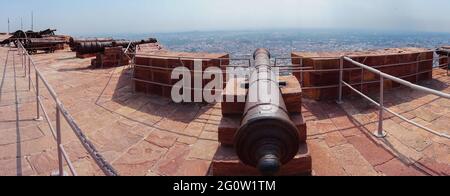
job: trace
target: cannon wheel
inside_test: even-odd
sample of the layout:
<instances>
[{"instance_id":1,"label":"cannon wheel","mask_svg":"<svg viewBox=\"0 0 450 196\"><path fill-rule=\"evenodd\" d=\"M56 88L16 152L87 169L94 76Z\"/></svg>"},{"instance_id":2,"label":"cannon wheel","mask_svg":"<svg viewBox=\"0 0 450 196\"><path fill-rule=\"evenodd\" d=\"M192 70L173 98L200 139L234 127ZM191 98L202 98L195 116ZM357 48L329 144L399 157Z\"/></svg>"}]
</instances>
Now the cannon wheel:
<instances>
[{"instance_id":1,"label":"cannon wheel","mask_svg":"<svg viewBox=\"0 0 450 196\"><path fill-rule=\"evenodd\" d=\"M31 50L27 50L30 56L31 55L38 53L37 52L37 50L33 49L29 49Z\"/></svg>"},{"instance_id":2,"label":"cannon wheel","mask_svg":"<svg viewBox=\"0 0 450 196\"><path fill-rule=\"evenodd\" d=\"M23 46L26 46L27 43L29 43L29 41L26 33L20 30L16 32L15 32L13 36L14 39L15 37L13 44L14 42L15 47L18 47L18 42L21 42Z\"/></svg>"}]
</instances>

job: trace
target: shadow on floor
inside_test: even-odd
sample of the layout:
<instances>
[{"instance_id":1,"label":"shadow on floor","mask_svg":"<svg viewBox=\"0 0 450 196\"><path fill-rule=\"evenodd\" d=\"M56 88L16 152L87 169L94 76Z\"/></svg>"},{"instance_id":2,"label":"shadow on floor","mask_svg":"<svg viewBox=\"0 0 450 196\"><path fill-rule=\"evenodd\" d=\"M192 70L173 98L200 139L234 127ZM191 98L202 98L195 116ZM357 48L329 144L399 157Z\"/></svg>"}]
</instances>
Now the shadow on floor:
<instances>
[{"instance_id":1,"label":"shadow on floor","mask_svg":"<svg viewBox=\"0 0 450 196\"><path fill-rule=\"evenodd\" d=\"M169 120L175 123L182 123L186 125L193 122L208 123L208 119L200 118L200 116L215 106L208 104L186 103L175 103L170 99L154 95L149 95L141 93L134 93L132 87L131 79L132 75L132 70L126 67L114 68L107 68L111 71L110 76L108 81L104 88L97 98L96 105L110 112L120 115L121 117L148 127L155 128L161 131L169 132L184 136L192 137L192 135L184 134L183 132L161 128L161 126L155 126L162 120ZM117 112L116 110L108 108L102 101L100 101L107 88L111 88L114 84L114 92L110 101L111 101L132 110L153 116L161 117L161 120L157 122L146 122L141 120L133 113L125 115Z\"/></svg>"},{"instance_id":2,"label":"shadow on floor","mask_svg":"<svg viewBox=\"0 0 450 196\"><path fill-rule=\"evenodd\" d=\"M384 100L385 107L392 107L411 102L429 95L430 94L425 93L403 86L401 87L394 88L385 91ZM377 107L369 101L362 97L358 95L346 96L344 94L344 102L346 101L350 102L356 106L359 110L361 114L366 114L371 113L377 110ZM321 107L312 100L304 99L304 108L310 112L319 120L323 120L329 117L323 113L327 110L327 108ZM439 91L441 91L448 88L450 85L437 79L431 79L433 80L422 81L418 83L418 85L430 88ZM405 114L409 112L413 111L430 103L440 98L436 98L414 108L407 110L401 112L400 114ZM374 93L366 94L368 96L377 102L379 102L379 92ZM335 104L336 101L321 101L321 106L322 103Z\"/></svg>"}]
</instances>

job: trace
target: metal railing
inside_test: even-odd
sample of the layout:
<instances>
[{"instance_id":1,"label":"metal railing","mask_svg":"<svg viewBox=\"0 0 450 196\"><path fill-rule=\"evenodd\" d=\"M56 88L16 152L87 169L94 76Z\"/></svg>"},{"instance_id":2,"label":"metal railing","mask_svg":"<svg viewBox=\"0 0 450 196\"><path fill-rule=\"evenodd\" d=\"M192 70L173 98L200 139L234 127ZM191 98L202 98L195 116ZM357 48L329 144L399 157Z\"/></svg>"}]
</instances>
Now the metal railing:
<instances>
[{"instance_id":1,"label":"metal railing","mask_svg":"<svg viewBox=\"0 0 450 196\"><path fill-rule=\"evenodd\" d=\"M337 80L335 85L315 86L306 86L304 83L305 73L328 73L335 72L337 73L341 71L338 64L336 69L315 69L311 66L304 66L303 59L313 59L340 60L340 58L330 57L296 57L274 58L274 67L278 68L281 73L288 72L293 74L298 72L300 77L299 79L303 90L329 89L330 88L340 88ZM184 57L169 55L148 54L132 53L126 51L125 54L135 57L136 55L151 58L174 59L178 59L180 65L184 66L183 60L220 60L220 67L242 67L246 68L251 66L251 59L247 58L206 58ZM413 74L401 76L400 78L408 78L416 75L416 81L417 83L419 74L423 74L433 72L433 69L445 67L442 64L429 70L419 72L419 64L421 63L444 59L444 58L448 59L450 57L443 57L428 59L424 59L420 60L421 55L418 55L417 59L414 61L390 64L374 66L371 67L378 69L397 66L416 64L416 72ZM132 58L131 68L139 67L164 71L172 71L173 68L162 67L158 66L150 66L136 65L134 62L134 58ZM232 61L248 61L247 65L222 65L223 60ZM378 81L364 81L361 76L361 81L357 82L351 83L352 86L378 83ZM132 81L137 81L157 85L170 87L171 85L135 79L133 72ZM364 69L359 67L353 67L349 68L344 68L343 71L352 71L359 70L364 71ZM278 63L283 60L291 60L291 64L289 65ZM294 59L300 63L298 64L293 64ZM430 50L427 52L436 52L436 50ZM223 70L223 73L227 74L226 70ZM449 71L449 67L447 67L447 74ZM399 54L392 54L391 56L397 55ZM381 55L384 56L389 56L391 55Z\"/></svg>"},{"instance_id":2,"label":"metal railing","mask_svg":"<svg viewBox=\"0 0 450 196\"><path fill-rule=\"evenodd\" d=\"M377 138L383 138L387 135L383 128L384 114L384 110L399 118L411 124L429 132L438 136L445 138L450 139L449 135L431 129L417 123L399 114L384 106L384 83L386 79L393 81L408 87L412 89L435 95L442 98L450 99L450 94L449 94L435 90L421 86L412 83L394 76L384 73L374 68L358 62L348 57L344 56L340 58L339 88L339 92L338 103L342 103L343 93L343 87L345 86L363 97L379 108L379 112L378 129L374 134ZM380 88L379 103L374 100L360 91L354 88L352 85L345 82L343 78L344 74L344 61L350 62L350 63L363 69L363 70L367 70L379 76L380 76ZM447 74L448 72L448 66L447 68Z\"/></svg>"},{"instance_id":3,"label":"metal railing","mask_svg":"<svg viewBox=\"0 0 450 196\"><path fill-rule=\"evenodd\" d=\"M339 73L341 69L338 62L336 65L337 68L331 69L315 69L311 66L307 65L307 67L303 66L305 65L304 60L306 59L323 60L333 60L340 61L340 57L322 57L318 56L316 57L293 57L275 58L273 67L279 67L281 71L286 71L294 74L298 73L300 77L299 79L303 90L327 89L332 88L339 88L338 81L333 85L317 86L306 86L304 82L304 74L309 73L329 73L334 72ZM424 71L419 71L419 65L420 63L433 61L433 65L435 64L434 61L439 61L443 59L450 59L448 53L447 56L443 56L436 58L419 60L420 54L415 61L389 64L373 66L370 67L378 69L399 66L416 64L416 72L412 74L408 75L400 76L402 79L411 77L416 75L416 83L419 79L418 77L420 74L431 73L434 69L443 68L445 67L447 71L447 75L449 75L450 64L446 63L433 66L433 69L428 70ZM362 76L361 81L352 83L351 86L362 85L367 84L378 83L378 81L364 81ZM352 67L348 68L343 68L343 71L354 71L359 70L364 71L364 69L359 67ZM279 65L280 60L291 60L291 65ZM390 55L379 55L382 56L388 56L399 55L397 54ZM438 50L429 50L429 52L435 52ZM298 63L294 64L294 60ZM351 58L353 56L348 56Z\"/></svg>"},{"instance_id":4,"label":"metal railing","mask_svg":"<svg viewBox=\"0 0 450 196\"><path fill-rule=\"evenodd\" d=\"M41 114L41 110L50 129L52 134L56 141L58 154L58 175L63 176L64 175L64 161L66 162L70 171L74 177L78 175L66 151L62 142L61 123L61 115L68 124L85 149L95 161L98 166L106 176L116 176L118 175L114 168L110 165L96 149L92 142L91 143L70 114L59 99L56 93L36 66L33 60L21 43L19 41L18 48L18 52L21 57L22 65L25 70L25 77L28 77L28 87L30 92L33 85L36 97L36 120L43 120ZM43 83L55 103L56 115L56 128L54 128L42 100L40 90L40 83ZM35 73L35 84L33 84L31 74L32 68Z\"/></svg>"}]
</instances>

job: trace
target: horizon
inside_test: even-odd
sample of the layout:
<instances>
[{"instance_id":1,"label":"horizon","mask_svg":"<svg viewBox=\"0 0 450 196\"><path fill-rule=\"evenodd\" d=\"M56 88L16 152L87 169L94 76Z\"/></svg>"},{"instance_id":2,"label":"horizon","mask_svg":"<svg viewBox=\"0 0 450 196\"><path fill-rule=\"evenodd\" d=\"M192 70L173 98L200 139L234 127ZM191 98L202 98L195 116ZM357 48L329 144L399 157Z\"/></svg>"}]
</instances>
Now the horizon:
<instances>
[{"instance_id":1,"label":"horizon","mask_svg":"<svg viewBox=\"0 0 450 196\"><path fill-rule=\"evenodd\" d=\"M393 2L388 0L362 0L358 1L344 0L337 2L333 0L281 0L274 3L270 0L249 0L242 2L235 0L222 1L216 0L192 0L188 1L172 0L159 1L155 0L136 0L131 2L122 0L79 0L75 3L68 1L46 0L36 1L16 0L8 3L8 9L0 13L0 32L7 32L7 19L11 20L11 33L21 28L21 18L25 29L31 29L31 12L34 12L34 30L53 28L64 34L85 35L112 33L116 34L171 33L201 32L246 31L258 31L294 29L358 29L364 31L391 32L411 32L450 33L450 27L441 24L450 23L450 17L442 17L446 7L450 7L450 2L443 0L432 0L428 1L414 0L398 0ZM346 9L350 11L341 11Z\"/></svg>"},{"instance_id":2,"label":"horizon","mask_svg":"<svg viewBox=\"0 0 450 196\"><path fill-rule=\"evenodd\" d=\"M259 34L282 33L309 34L330 35L339 35L343 34L347 35L354 34L352 35L377 36L383 36L400 35L408 36L423 35L435 35L450 36L450 32L437 32L417 31L385 30L351 29L323 28L313 28L293 29L280 28L276 29L237 29L215 30L200 30L184 31L162 32L141 32L121 33L111 32L89 33L83 33L79 34L75 33L71 33L67 34L72 36L81 38L98 37L103 37L122 38L124 39L132 37L132 38L143 39L154 36L166 36L183 35L201 36L207 34L215 35L223 33L223 36L226 36L234 34Z\"/></svg>"},{"instance_id":3,"label":"horizon","mask_svg":"<svg viewBox=\"0 0 450 196\"><path fill-rule=\"evenodd\" d=\"M384 30L362 29L356 29L348 28L344 29L338 28L282 28L270 29L266 28L260 29L234 29L212 30L192 30L186 31L150 32L105 32L83 33L75 33L67 32L63 33L58 29L50 27L50 29L57 29L56 33L62 35L70 35L76 37L84 37L107 36L132 36L155 35L162 35L185 34L191 34L196 33L200 34L215 33L284 33L288 32L303 33L322 33L335 34L344 33L367 34L392 35L399 34L413 35L416 34L427 34L446 35L450 35L450 32L440 31L422 31L418 30L414 31L400 30ZM36 28L35 26L34 31L41 31L49 28ZM26 31L31 30L30 28L25 28L22 30ZM22 29L18 29L10 32L11 33ZM4 31L0 31L0 33L9 33Z\"/></svg>"}]
</instances>

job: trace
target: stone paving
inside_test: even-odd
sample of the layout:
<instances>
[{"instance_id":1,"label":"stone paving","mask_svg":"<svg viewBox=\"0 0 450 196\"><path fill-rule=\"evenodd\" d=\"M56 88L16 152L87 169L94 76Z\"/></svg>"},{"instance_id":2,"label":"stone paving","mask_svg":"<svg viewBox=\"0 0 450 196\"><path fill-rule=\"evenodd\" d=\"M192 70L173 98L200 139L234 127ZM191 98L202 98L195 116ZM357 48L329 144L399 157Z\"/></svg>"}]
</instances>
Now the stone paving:
<instances>
[{"instance_id":1,"label":"stone paving","mask_svg":"<svg viewBox=\"0 0 450 196\"><path fill-rule=\"evenodd\" d=\"M90 59L77 59L73 52L61 51L53 54L38 54L33 57L39 68L53 87L68 110L74 117L76 122L104 156L118 171L120 175L146 175L151 176L168 175L209 176L211 161L219 145L217 141L217 131L221 116L220 104L214 105L190 104L176 104L167 99L139 94L133 94L130 81L131 73L126 67L105 69L93 69L89 67ZM314 175L450 175L450 141L430 134L390 116L386 116L385 129L389 133L387 138L383 140L374 139L369 133L377 128L377 120L376 109L360 99L348 97L342 105L329 102L304 101L304 112L309 131L308 140L311 146ZM57 167L56 145L46 122L33 120L36 116L36 104L33 90L28 92L28 80L23 77L24 73L19 58L12 53L8 55L7 48L0 48L1 75L0 98L0 175L50 175ZM387 93L387 105L393 109L404 114L409 118L435 129L449 133L450 101L400 88ZM63 122L63 143L79 175L103 175L99 169L81 145L66 123ZM449 93L449 77L438 71L434 80L423 84ZM54 104L42 84L40 90L53 125L55 120ZM15 66L11 60L15 56Z\"/></svg>"}]
</instances>

